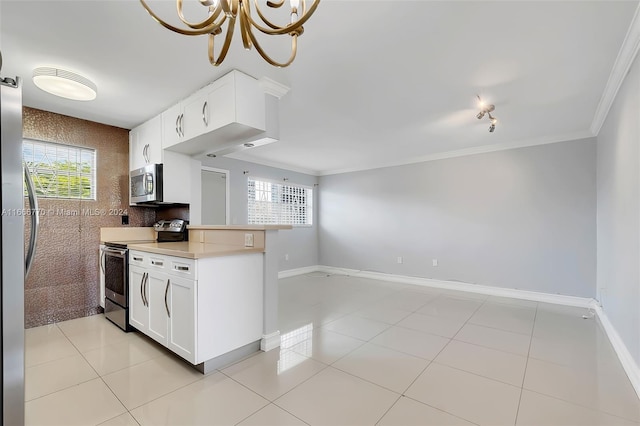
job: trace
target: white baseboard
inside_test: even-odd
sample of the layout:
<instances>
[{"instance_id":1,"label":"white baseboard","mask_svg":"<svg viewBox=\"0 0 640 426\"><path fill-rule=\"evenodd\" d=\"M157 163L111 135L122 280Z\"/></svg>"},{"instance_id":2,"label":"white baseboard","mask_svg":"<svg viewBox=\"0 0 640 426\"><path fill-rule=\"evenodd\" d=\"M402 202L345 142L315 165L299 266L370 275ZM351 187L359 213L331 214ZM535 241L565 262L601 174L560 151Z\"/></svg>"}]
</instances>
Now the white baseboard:
<instances>
[{"instance_id":1,"label":"white baseboard","mask_svg":"<svg viewBox=\"0 0 640 426\"><path fill-rule=\"evenodd\" d=\"M320 265L280 272L287 277L313 272L319 272L336 275L343 275L437 288L470 292L495 296L528 300L577 307L590 308L594 310L628 377L638 396L640 397L640 368L636 362L622 339L597 300L589 298L562 295L480 285L461 282L440 280L375 272L333 267Z\"/></svg>"},{"instance_id":2,"label":"white baseboard","mask_svg":"<svg viewBox=\"0 0 640 426\"><path fill-rule=\"evenodd\" d=\"M372 279L408 284L451 290L455 290L502 297L513 298L563 305L588 308L592 306L594 299L579 297L545 293L523 290L480 285L454 281L437 280L433 279L398 275L367 271L361 271L344 268L337 268L320 265L317 270L326 273L340 275L346 275Z\"/></svg>"},{"instance_id":3,"label":"white baseboard","mask_svg":"<svg viewBox=\"0 0 640 426\"><path fill-rule=\"evenodd\" d=\"M315 272L320 270L320 266L316 265L304 267L299 268L281 271L278 272L278 279L287 278L305 274Z\"/></svg>"},{"instance_id":4,"label":"white baseboard","mask_svg":"<svg viewBox=\"0 0 640 426\"><path fill-rule=\"evenodd\" d=\"M281 332L277 331L263 336L260 343L260 349L266 352L279 347L280 345L280 333Z\"/></svg>"},{"instance_id":5,"label":"white baseboard","mask_svg":"<svg viewBox=\"0 0 640 426\"><path fill-rule=\"evenodd\" d=\"M628 349L624 342L600 305L595 301L592 306L598 316L598 318L604 329L628 377L638 396L640 397L640 369Z\"/></svg>"}]
</instances>

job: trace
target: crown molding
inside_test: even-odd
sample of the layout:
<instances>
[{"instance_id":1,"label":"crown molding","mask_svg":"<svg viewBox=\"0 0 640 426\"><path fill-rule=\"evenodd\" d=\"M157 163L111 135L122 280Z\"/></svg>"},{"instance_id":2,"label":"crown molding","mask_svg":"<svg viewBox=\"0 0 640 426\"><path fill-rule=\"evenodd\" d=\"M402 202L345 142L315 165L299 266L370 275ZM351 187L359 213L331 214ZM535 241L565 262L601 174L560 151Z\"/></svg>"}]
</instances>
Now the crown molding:
<instances>
[{"instance_id":1,"label":"crown molding","mask_svg":"<svg viewBox=\"0 0 640 426\"><path fill-rule=\"evenodd\" d=\"M597 136L603 125L616 97L616 96L636 57L640 46L640 4L635 13L624 41L620 49L594 117L590 128L593 134Z\"/></svg>"},{"instance_id":2,"label":"crown molding","mask_svg":"<svg viewBox=\"0 0 640 426\"><path fill-rule=\"evenodd\" d=\"M393 167L438 160L493 152L549 144L589 138L595 137L590 131L582 131L558 136L535 139L530 139L512 143L497 144L480 146L445 152L416 157L409 159L372 164L363 165L357 167L341 169L319 171L318 175L323 176L355 172L389 167Z\"/></svg>"},{"instance_id":3,"label":"crown molding","mask_svg":"<svg viewBox=\"0 0 640 426\"><path fill-rule=\"evenodd\" d=\"M246 154L246 151L240 151L236 153L228 154L225 156L233 159L261 165L319 177L331 175L340 174L407 165L419 163L486 153L564 142L583 139L593 138L595 136L589 131L582 131L551 137L525 140L513 143L486 145L439 153L399 160L386 162L364 164L357 167L329 170L314 170L279 162L263 159Z\"/></svg>"},{"instance_id":4,"label":"crown molding","mask_svg":"<svg viewBox=\"0 0 640 426\"><path fill-rule=\"evenodd\" d=\"M265 93L276 97L279 99L281 98L289 92L290 88L287 86L277 82L267 77L263 77L259 79L260 88L261 87Z\"/></svg>"}]
</instances>

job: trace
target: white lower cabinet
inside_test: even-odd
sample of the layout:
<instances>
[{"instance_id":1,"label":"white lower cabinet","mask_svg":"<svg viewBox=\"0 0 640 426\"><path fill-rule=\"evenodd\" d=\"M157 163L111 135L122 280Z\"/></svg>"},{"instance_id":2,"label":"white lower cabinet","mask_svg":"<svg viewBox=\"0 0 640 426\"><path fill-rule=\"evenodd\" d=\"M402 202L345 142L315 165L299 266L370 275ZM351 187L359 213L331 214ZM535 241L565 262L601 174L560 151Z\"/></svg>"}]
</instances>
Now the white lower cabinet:
<instances>
[{"instance_id":1,"label":"white lower cabinet","mask_svg":"<svg viewBox=\"0 0 640 426\"><path fill-rule=\"evenodd\" d=\"M193 364L198 364L260 339L262 334L263 292L263 253L211 258L195 260L135 251L131 251L129 268L130 278L129 296L130 310L130 325Z\"/></svg>"},{"instance_id":2,"label":"white lower cabinet","mask_svg":"<svg viewBox=\"0 0 640 426\"><path fill-rule=\"evenodd\" d=\"M149 310L146 303L146 284L147 272L141 266L133 266L130 261L129 270L129 321L130 325L141 331L148 329L149 317Z\"/></svg>"},{"instance_id":3,"label":"white lower cabinet","mask_svg":"<svg viewBox=\"0 0 640 426\"><path fill-rule=\"evenodd\" d=\"M169 278L166 273L151 270L148 274L148 308L149 314L148 331L147 335L165 346L168 344L168 334L169 328L168 321L169 319L166 307L168 303L167 299L169 296L168 292Z\"/></svg>"},{"instance_id":4,"label":"white lower cabinet","mask_svg":"<svg viewBox=\"0 0 640 426\"><path fill-rule=\"evenodd\" d=\"M168 280L168 296L167 301L168 311L168 348L185 359L195 362L195 354L196 298L196 281L171 276Z\"/></svg>"}]
</instances>

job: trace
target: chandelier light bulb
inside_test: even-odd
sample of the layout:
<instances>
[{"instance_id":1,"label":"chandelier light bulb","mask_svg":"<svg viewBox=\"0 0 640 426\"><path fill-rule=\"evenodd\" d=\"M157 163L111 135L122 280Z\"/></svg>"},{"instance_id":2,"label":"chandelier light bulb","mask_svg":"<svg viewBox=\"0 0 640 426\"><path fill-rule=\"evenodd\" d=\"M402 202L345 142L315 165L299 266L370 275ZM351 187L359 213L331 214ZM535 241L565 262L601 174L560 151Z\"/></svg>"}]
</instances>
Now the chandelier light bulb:
<instances>
[{"instance_id":1,"label":"chandelier light bulb","mask_svg":"<svg viewBox=\"0 0 640 426\"><path fill-rule=\"evenodd\" d=\"M298 9L300 4L300 0L290 0L290 4L292 9Z\"/></svg>"}]
</instances>

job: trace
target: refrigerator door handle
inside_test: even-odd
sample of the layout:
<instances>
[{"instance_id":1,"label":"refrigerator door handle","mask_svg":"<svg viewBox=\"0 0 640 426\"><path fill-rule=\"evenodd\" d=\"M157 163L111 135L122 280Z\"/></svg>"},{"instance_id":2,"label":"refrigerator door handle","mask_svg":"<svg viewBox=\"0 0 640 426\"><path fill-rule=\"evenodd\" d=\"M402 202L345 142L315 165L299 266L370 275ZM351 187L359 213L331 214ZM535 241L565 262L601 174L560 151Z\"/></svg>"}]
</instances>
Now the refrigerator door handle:
<instances>
[{"instance_id":1,"label":"refrigerator door handle","mask_svg":"<svg viewBox=\"0 0 640 426\"><path fill-rule=\"evenodd\" d=\"M27 165L25 163L24 171L31 213L30 215L31 219L30 238L28 250L25 262L25 278L27 277L34 261L37 243L40 220L39 215L39 207L32 178Z\"/></svg>"}]
</instances>

